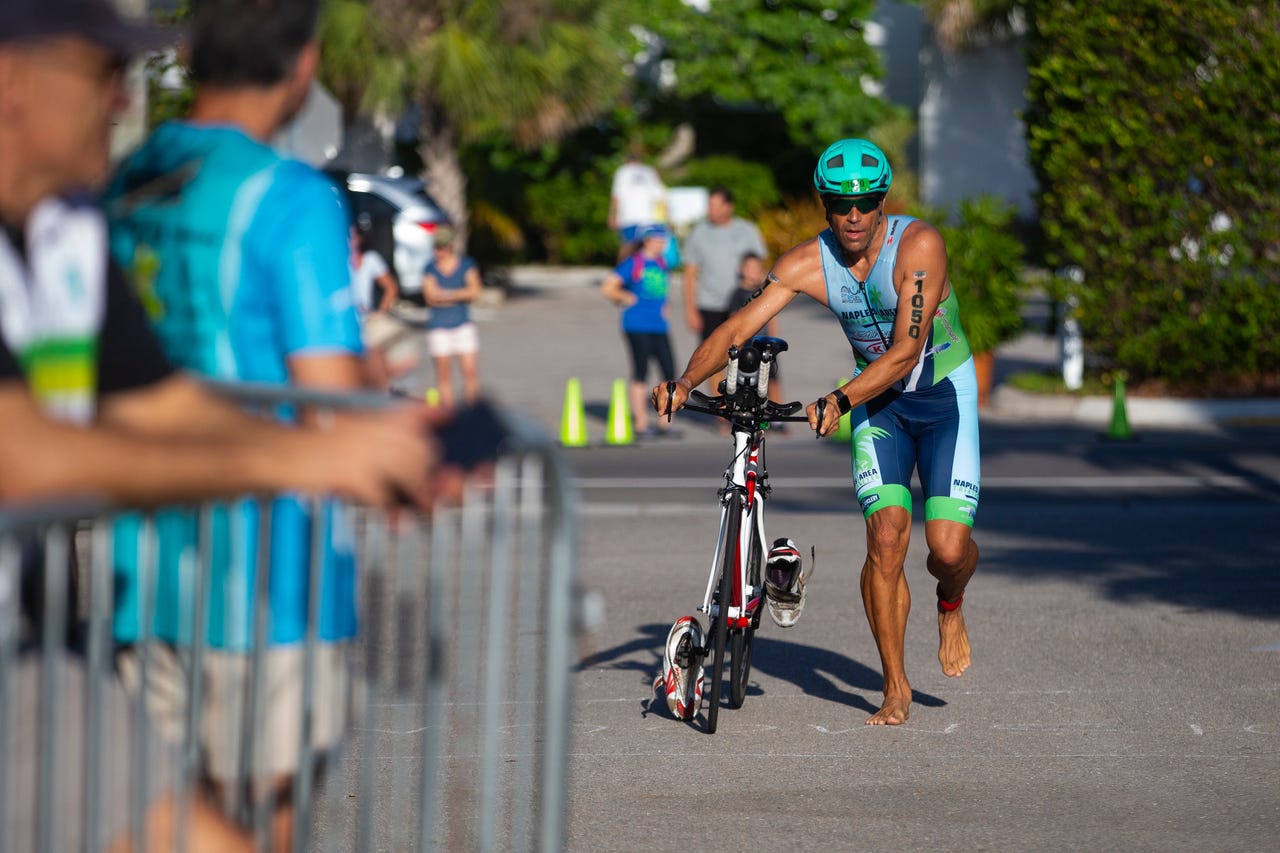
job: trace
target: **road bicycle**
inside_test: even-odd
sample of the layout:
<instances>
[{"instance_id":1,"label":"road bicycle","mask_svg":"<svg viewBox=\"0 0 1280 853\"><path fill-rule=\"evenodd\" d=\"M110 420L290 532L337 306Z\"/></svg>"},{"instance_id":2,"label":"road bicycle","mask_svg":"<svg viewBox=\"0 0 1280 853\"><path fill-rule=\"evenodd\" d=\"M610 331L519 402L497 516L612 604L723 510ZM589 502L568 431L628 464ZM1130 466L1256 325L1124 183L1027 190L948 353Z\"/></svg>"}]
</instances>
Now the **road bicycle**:
<instances>
[{"instance_id":1,"label":"road bicycle","mask_svg":"<svg viewBox=\"0 0 1280 853\"><path fill-rule=\"evenodd\" d=\"M677 686L690 718L697 713L696 695L704 661L711 655L711 688L707 697L706 732L715 733L721 700L726 650L729 658L729 706L736 709L743 704L749 679L754 635L760 623L766 593L761 575L766 553L764 503L771 491L765 461L765 437L771 423L808 420L794 414L804 406L799 402L779 404L768 401L768 382L778 355L789 347L785 340L759 335L740 347L729 348L726 375L715 398L692 390L684 408L726 419L731 426L734 451L718 493L721 509L719 533L700 612L708 616L710 626L702 644L693 639L702 631L686 634L675 654L684 682ZM668 400L676 383L667 383Z\"/></svg>"}]
</instances>

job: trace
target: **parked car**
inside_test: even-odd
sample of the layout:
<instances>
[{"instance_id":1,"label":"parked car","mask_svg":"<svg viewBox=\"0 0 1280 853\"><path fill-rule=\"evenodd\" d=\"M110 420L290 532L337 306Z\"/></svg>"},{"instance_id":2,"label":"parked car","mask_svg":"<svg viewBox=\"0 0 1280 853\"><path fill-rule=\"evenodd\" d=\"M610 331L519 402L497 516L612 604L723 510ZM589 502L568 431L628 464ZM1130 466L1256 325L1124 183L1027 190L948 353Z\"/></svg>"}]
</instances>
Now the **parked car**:
<instances>
[{"instance_id":1,"label":"parked car","mask_svg":"<svg viewBox=\"0 0 1280 853\"><path fill-rule=\"evenodd\" d=\"M368 173L326 170L333 180L344 187L353 212L355 226L366 236L368 246L380 253L389 263L404 295L412 297L421 293L421 272L432 256L434 232L439 226L449 224L449 219L441 207L429 194L423 181L415 178Z\"/></svg>"}]
</instances>

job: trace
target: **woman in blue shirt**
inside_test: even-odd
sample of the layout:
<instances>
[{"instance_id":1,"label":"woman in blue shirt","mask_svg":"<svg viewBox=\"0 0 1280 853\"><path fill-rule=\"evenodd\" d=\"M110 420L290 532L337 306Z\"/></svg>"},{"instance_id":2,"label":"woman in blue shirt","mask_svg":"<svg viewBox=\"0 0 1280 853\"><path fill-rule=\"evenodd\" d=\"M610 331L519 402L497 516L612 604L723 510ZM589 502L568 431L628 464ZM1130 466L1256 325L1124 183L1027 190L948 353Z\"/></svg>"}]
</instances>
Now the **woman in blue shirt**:
<instances>
[{"instance_id":1,"label":"woman in blue shirt","mask_svg":"<svg viewBox=\"0 0 1280 853\"><path fill-rule=\"evenodd\" d=\"M629 400L636 435L652 437L676 434L660 417L657 426L649 424L647 370L650 361L657 361L660 380L675 376L673 355L668 334L666 307L668 292L668 273L664 255L668 236L663 226L650 226L639 231L637 248L606 277L602 285L602 293L608 300L624 308L621 320L632 363L632 380L629 385Z\"/></svg>"},{"instance_id":2,"label":"woman in blue shirt","mask_svg":"<svg viewBox=\"0 0 1280 853\"><path fill-rule=\"evenodd\" d=\"M477 265L470 256L458 254L454 245L455 235L451 228L441 226L434 234L434 258L424 269L423 294L431 313L427 323L426 347L434 363L440 402L445 407L453 406L455 401L452 376L452 364L456 361L461 375L464 401L469 404L475 402L479 395L478 364L478 337L475 325L470 319L469 306L482 293L482 283Z\"/></svg>"}]
</instances>

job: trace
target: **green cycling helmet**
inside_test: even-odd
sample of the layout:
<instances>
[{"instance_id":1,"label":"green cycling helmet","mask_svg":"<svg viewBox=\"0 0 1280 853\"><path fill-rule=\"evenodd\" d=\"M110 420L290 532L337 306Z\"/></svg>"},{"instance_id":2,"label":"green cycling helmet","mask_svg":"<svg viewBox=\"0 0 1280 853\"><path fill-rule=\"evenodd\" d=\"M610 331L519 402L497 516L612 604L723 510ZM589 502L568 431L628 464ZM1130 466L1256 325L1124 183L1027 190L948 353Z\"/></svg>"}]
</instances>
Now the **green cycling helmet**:
<instances>
[{"instance_id":1,"label":"green cycling helmet","mask_svg":"<svg viewBox=\"0 0 1280 853\"><path fill-rule=\"evenodd\" d=\"M888 192L892 179L892 170L886 157L879 147L865 139L841 139L828 147L820 157L814 171L813 179L815 187L820 194L842 195L846 196Z\"/></svg>"}]
</instances>

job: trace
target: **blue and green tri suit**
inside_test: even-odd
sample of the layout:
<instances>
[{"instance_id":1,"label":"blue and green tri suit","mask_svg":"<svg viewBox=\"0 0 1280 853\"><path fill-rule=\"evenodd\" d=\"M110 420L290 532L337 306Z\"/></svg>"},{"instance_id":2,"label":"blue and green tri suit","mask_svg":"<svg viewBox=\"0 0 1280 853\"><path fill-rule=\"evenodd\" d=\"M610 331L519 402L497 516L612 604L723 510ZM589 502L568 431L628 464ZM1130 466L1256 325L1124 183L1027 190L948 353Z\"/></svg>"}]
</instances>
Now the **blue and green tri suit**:
<instances>
[{"instance_id":1,"label":"blue and green tri suit","mask_svg":"<svg viewBox=\"0 0 1280 853\"><path fill-rule=\"evenodd\" d=\"M976 378L970 349L960 321L957 299L953 290L938 306L931 323L920 323L927 336L918 362L901 382L851 411L853 476L857 496L866 517L887 506L913 508L909 487L912 471L918 467L925 500L925 519L946 519L973 526L978 501L980 477ZM894 270L902 236L913 217L887 216L885 242L866 282L857 280L845 264L835 234L827 229L818 237L830 310L836 315L853 350L856 363L855 376L892 346L899 295L894 287Z\"/></svg>"},{"instance_id":2,"label":"blue and green tri suit","mask_svg":"<svg viewBox=\"0 0 1280 853\"><path fill-rule=\"evenodd\" d=\"M169 122L121 165L104 198L111 226L111 251L130 276L170 358L181 367L220 380L282 384L288 382L288 357L361 351L359 324L352 301L347 254L347 211L335 185L309 166L283 157L235 128ZM255 504L244 500L214 513L207 640L215 648L242 650L251 644L259 514ZM290 496L271 505L270 644L299 642L305 635L312 518L309 507ZM167 510L156 519L159 544L153 636L182 643L190 640L193 572L187 560L194 546L197 518L189 511ZM355 636L354 540L337 506L324 504L328 531L323 559L320 638L331 641ZM135 518L123 521L116 530L116 638L126 642L139 638L140 580Z\"/></svg>"}]
</instances>

